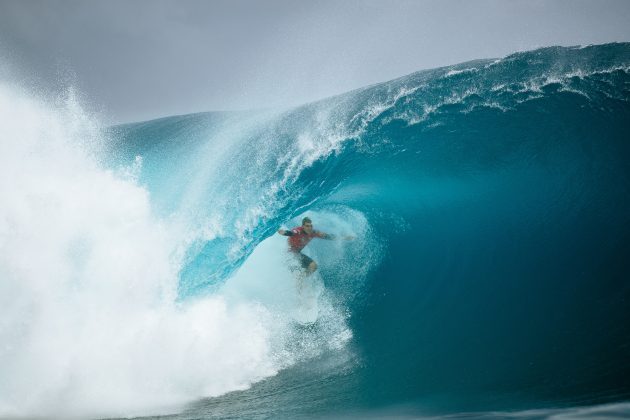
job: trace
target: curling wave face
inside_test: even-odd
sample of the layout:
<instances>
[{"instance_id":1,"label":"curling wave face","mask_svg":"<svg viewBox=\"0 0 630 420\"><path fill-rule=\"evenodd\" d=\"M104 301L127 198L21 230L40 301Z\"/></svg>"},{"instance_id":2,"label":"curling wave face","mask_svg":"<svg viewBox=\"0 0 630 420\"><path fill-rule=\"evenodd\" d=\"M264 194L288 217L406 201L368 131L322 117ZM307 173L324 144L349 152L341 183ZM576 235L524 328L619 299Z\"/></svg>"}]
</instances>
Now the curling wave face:
<instances>
[{"instance_id":1,"label":"curling wave face","mask_svg":"<svg viewBox=\"0 0 630 420\"><path fill-rule=\"evenodd\" d=\"M0 211L1 290L0 415L80 414L109 415L164 413L194 399L240 389L323 354L343 355L325 370L351 366L353 385L329 379L308 392L295 393L291 404L313 412L303 396L322 401L341 392L347 397L330 411L417 402L437 410L527 408L561 401L606 401L627 398L627 309L629 268L625 260L630 229L629 147L630 47L627 43L579 48L549 48L426 71L286 111L196 114L101 129L71 99L62 104L44 103L5 85L0 89L2 193L6 203ZM273 234L281 225L291 227L308 214L320 230L357 236L353 243L314 241L306 251L321 267L311 283L312 328L301 325L303 296L296 292L283 238Z\"/></svg>"}]
</instances>

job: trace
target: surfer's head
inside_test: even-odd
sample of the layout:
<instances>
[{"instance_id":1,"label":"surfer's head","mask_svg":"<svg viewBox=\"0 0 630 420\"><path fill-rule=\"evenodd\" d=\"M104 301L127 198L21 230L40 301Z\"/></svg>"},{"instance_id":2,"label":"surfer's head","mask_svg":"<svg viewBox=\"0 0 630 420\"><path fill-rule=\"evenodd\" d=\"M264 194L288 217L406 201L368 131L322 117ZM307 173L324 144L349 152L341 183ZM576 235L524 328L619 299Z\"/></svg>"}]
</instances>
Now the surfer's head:
<instances>
[{"instance_id":1,"label":"surfer's head","mask_svg":"<svg viewBox=\"0 0 630 420\"><path fill-rule=\"evenodd\" d=\"M308 234L312 233L313 229L312 222L310 218L306 217L305 216L302 220L302 226L304 231Z\"/></svg>"}]
</instances>

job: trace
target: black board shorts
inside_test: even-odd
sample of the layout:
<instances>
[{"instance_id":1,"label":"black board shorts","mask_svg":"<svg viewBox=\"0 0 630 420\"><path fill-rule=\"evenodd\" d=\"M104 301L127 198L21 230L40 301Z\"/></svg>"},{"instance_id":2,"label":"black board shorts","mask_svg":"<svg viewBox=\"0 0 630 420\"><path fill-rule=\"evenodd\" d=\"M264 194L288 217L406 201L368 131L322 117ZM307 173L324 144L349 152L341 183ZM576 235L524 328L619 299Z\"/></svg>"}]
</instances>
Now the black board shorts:
<instances>
[{"instance_id":1,"label":"black board shorts","mask_svg":"<svg viewBox=\"0 0 630 420\"><path fill-rule=\"evenodd\" d=\"M306 269L313 261L311 258L301 252L293 252L302 267Z\"/></svg>"}]
</instances>

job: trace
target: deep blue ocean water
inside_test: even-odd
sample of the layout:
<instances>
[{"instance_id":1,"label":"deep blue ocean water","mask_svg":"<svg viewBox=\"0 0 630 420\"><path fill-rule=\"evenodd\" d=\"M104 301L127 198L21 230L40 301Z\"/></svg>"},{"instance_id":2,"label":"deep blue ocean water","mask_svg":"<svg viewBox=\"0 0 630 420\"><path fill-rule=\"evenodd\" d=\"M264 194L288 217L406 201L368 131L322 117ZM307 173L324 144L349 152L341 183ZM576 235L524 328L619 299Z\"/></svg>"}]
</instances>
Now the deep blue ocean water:
<instances>
[{"instance_id":1,"label":"deep blue ocean water","mask_svg":"<svg viewBox=\"0 0 630 420\"><path fill-rule=\"evenodd\" d=\"M577 407L629 401L630 390L630 43L586 47L548 48L425 71L283 112L215 113L178 116L112 128L112 136L119 141L114 154L122 163L142 155L140 182L147 186L164 215L185 208L196 221L219 218L224 230L219 237L192 245L179 284L179 300L214 292L245 262L258 245L282 226L294 227L304 215L310 215L317 229L335 230L334 216L346 221L358 238L333 256L325 242L313 243L310 253L318 262L326 290L346 312L352 338L341 351L327 349L241 391L196 402L176 418L269 418L451 415L471 412L498 417L514 411L540 418ZM324 319L304 328L317 331Z\"/></svg>"},{"instance_id":2,"label":"deep blue ocean water","mask_svg":"<svg viewBox=\"0 0 630 420\"><path fill-rule=\"evenodd\" d=\"M0 417L125 417L155 415L171 419L250 418L629 418L630 406L630 43L577 47L551 47L420 72L291 109L204 113L94 129L70 103L69 118L1 90L0 104L11 103L4 125L13 141L0 142L7 177L0 183L7 206L0 211L0 280L0 340ZM303 216L309 216L317 229L355 240L315 240L303 251L318 262L319 270L300 286L279 230L298 226Z\"/></svg>"}]
</instances>

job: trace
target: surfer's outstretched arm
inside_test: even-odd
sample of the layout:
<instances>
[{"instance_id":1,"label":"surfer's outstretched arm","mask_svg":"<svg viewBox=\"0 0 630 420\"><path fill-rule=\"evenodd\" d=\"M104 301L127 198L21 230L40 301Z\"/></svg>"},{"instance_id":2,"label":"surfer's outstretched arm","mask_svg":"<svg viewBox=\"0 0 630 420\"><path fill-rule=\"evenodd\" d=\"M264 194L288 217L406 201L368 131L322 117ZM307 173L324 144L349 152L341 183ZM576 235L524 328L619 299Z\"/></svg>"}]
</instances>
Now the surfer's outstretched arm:
<instances>
[{"instance_id":1,"label":"surfer's outstretched arm","mask_svg":"<svg viewBox=\"0 0 630 420\"><path fill-rule=\"evenodd\" d=\"M279 234L285 236L289 236L289 237L294 235L294 232L290 230L279 229L277 232Z\"/></svg>"},{"instance_id":2,"label":"surfer's outstretched arm","mask_svg":"<svg viewBox=\"0 0 630 420\"><path fill-rule=\"evenodd\" d=\"M317 231L316 234L319 238L329 240L354 240L355 238L354 236L350 236L348 235L344 236L340 236Z\"/></svg>"},{"instance_id":3,"label":"surfer's outstretched arm","mask_svg":"<svg viewBox=\"0 0 630 420\"><path fill-rule=\"evenodd\" d=\"M337 239L337 236L333 234L323 233L325 232L316 231L315 234L317 237L322 239L329 240L333 240Z\"/></svg>"}]
</instances>

